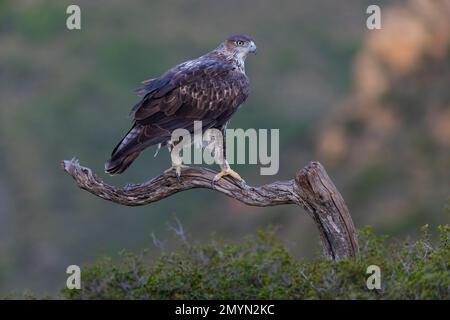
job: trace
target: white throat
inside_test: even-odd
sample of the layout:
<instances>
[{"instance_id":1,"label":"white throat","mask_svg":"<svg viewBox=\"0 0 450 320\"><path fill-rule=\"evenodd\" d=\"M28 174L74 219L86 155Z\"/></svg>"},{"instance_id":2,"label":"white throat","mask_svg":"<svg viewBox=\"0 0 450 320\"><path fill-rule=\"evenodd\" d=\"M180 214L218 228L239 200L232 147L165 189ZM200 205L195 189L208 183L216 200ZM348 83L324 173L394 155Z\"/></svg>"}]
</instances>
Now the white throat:
<instances>
[{"instance_id":1,"label":"white throat","mask_svg":"<svg viewBox=\"0 0 450 320\"><path fill-rule=\"evenodd\" d=\"M247 55L247 53L243 52L236 52L228 57L227 60L231 60L235 63L239 70L245 74L245 59Z\"/></svg>"}]
</instances>

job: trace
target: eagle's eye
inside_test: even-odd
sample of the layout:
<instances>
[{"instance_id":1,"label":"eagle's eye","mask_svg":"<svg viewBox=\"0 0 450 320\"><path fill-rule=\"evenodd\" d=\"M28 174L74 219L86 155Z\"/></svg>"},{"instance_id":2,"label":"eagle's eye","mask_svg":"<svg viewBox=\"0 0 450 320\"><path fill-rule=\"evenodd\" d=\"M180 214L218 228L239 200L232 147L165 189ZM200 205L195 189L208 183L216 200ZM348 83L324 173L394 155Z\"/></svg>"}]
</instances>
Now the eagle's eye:
<instances>
[{"instance_id":1,"label":"eagle's eye","mask_svg":"<svg viewBox=\"0 0 450 320\"><path fill-rule=\"evenodd\" d=\"M242 46L244 45L244 41L240 40L238 40L234 42L237 44L235 45Z\"/></svg>"}]
</instances>

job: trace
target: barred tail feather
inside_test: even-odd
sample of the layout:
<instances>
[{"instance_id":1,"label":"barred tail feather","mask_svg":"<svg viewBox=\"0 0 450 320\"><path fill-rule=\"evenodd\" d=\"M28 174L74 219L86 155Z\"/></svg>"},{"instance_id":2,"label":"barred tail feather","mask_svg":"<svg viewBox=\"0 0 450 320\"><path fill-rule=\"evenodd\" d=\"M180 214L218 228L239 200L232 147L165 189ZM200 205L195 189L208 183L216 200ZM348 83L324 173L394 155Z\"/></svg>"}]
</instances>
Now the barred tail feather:
<instances>
[{"instance_id":1,"label":"barred tail feather","mask_svg":"<svg viewBox=\"0 0 450 320\"><path fill-rule=\"evenodd\" d=\"M136 146L136 139L139 135L141 131L142 127L135 124L126 135L113 150L111 157L105 164L105 172L106 172L112 175L117 175L123 173L139 155L142 150L136 150L137 149L132 147ZM134 148L135 150L129 150Z\"/></svg>"},{"instance_id":2,"label":"barred tail feather","mask_svg":"<svg viewBox=\"0 0 450 320\"><path fill-rule=\"evenodd\" d=\"M135 123L127 134L118 144L113 151L110 160L107 161L105 165L105 171L112 175L117 175L123 173L140 154L147 147L164 142L170 139L170 136L166 130L160 128L142 125Z\"/></svg>"},{"instance_id":3,"label":"barred tail feather","mask_svg":"<svg viewBox=\"0 0 450 320\"><path fill-rule=\"evenodd\" d=\"M140 154L141 152L139 151L135 152L118 157L112 156L111 159L106 162L105 167L105 172L106 172L111 175L118 175L124 172Z\"/></svg>"}]
</instances>

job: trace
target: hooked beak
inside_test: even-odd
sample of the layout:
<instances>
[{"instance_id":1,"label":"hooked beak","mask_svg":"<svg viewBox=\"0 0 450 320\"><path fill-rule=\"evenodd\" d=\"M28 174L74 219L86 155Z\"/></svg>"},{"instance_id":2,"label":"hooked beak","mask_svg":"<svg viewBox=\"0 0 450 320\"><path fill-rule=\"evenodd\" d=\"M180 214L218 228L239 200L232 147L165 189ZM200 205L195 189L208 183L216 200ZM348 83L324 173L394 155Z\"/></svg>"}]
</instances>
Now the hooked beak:
<instances>
[{"instance_id":1,"label":"hooked beak","mask_svg":"<svg viewBox=\"0 0 450 320\"><path fill-rule=\"evenodd\" d=\"M249 52L255 54L257 54L257 47L253 41L250 43L250 47Z\"/></svg>"}]
</instances>

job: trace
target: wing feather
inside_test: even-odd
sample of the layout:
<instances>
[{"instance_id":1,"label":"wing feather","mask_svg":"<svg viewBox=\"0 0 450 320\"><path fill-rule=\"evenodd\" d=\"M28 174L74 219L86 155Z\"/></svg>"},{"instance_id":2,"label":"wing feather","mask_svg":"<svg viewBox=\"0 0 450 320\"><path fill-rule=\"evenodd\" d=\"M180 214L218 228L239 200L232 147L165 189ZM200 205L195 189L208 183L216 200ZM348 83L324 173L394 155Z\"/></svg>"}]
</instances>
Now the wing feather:
<instances>
[{"instance_id":1,"label":"wing feather","mask_svg":"<svg viewBox=\"0 0 450 320\"><path fill-rule=\"evenodd\" d=\"M181 119L185 118L191 122L198 120L207 121L208 125L221 125L218 120L222 122L233 114L248 95L248 79L244 74L236 70L234 66L224 61L199 61L191 64L187 67L183 64L173 69L161 77L170 77L170 80L161 79L152 82L147 90L148 92L134 110L134 120L141 125L150 125L159 126L170 131L180 128L185 128L186 124ZM156 89L155 82L162 85ZM166 122L173 117L174 121Z\"/></svg>"}]
</instances>

